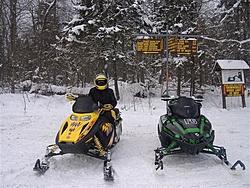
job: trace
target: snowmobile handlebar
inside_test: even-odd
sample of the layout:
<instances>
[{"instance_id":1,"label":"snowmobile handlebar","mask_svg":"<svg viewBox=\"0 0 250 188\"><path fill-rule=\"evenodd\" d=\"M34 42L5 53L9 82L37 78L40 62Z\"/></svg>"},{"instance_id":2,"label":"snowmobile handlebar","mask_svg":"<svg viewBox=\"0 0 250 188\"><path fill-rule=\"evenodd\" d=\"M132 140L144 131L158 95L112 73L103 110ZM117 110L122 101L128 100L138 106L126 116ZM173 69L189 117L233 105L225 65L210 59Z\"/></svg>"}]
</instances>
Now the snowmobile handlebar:
<instances>
[{"instance_id":1,"label":"snowmobile handlebar","mask_svg":"<svg viewBox=\"0 0 250 188\"><path fill-rule=\"evenodd\" d=\"M113 106L110 104L102 104L98 102L98 108L104 110L105 111L109 111L113 109Z\"/></svg>"},{"instance_id":2,"label":"snowmobile handlebar","mask_svg":"<svg viewBox=\"0 0 250 188\"><path fill-rule=\"evenodd\" d=\"M170 96L166 95L162 95L161 98L161 100L165 101L169 101L178 99L178 97Z\"/></svg>"},{"instance_id":3,"label":"snowmobile handlebar","mask_svg":"<svg viewBox=\"0 0 250 188\"><path fill-rule=\"evenodd\" d=\"M172 96L166 95L162 95L161 98L161 100L166 101L171 101L176 100L180 97L178 96ZM202 103L201 102L203 101L203 97L200 95L196 96L188 97L191 98L196 102Z\"/></svg>"},{"instance_id":4,"label":"snowmobile handlebar","mask_svg":"<svg viewBox=\"0 0 250 188\"><path fill-rule=\"evenodd\" d=\"M109 111L114 108L113 107L111 104L104 104L102 108L104 111Z\"/></svg>"},{"instance_id":5,"label":"snowmobile handlebar","mask_svg":"<svg viewBox=\"0 0 250 188\"><path fill-rule=\"evenodd\" d=\"M77 96L71 93L67 93L66 96L67 100L71 101L76 100Z\"/></svg>"}]
</instances>

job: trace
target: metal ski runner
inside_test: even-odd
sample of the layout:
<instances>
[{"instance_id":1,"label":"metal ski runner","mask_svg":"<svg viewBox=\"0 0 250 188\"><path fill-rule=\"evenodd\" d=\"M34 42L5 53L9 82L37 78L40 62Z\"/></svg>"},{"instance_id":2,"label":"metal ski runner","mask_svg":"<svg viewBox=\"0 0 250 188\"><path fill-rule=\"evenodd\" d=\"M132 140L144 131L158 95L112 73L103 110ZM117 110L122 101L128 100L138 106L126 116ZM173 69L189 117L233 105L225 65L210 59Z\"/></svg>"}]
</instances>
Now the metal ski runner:
<instances>
[{"instance_id":1,"label":"metal ski runner","mask_svg":"<svg viewBox=\"0 0 250 188\"><path fill-rule=\"evenodd\" d=\"M106 157L105 157L103 170L104 176L104 180L107 181L112 181L114 180L113 171L111 163L111 154L109 149L106 153Z\"/></svg>"}]
</instances>

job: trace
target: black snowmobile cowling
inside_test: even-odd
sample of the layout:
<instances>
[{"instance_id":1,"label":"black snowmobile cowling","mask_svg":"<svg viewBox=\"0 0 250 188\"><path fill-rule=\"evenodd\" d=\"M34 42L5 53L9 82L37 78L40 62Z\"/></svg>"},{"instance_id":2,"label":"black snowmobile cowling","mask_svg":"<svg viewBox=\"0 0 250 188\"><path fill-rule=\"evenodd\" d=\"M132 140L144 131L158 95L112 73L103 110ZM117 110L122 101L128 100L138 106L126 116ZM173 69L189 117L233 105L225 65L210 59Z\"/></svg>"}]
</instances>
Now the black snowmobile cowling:
<instances>
[{"instance_id":1,"label":"black snowmobile cowling","mask_svg":"<svg viewBox=\"0 0 250 188\"><path fill-rule=\"evenodd\" d=\"M236 166L241 166L244 171L246 166L239 160L232 166L228 160L227 161L226 148L213 145L215 137L215 132L212 128L212 124L205 116L201 114L201 110L203 98L202 96L192 97L187 97L183 96L177 97L162 96L162 100L167 102L167 110L166 114L160 116L159 122L157 127L159 139L162 146L154 150L155 152L155 160L156 170L163 169L163 165L162 158L168 155L180 153L184 153L194 155L201 153L204 153L216 155L222 162L228 166L230 170L236 170Z\"/></svg>"}]
</instances>

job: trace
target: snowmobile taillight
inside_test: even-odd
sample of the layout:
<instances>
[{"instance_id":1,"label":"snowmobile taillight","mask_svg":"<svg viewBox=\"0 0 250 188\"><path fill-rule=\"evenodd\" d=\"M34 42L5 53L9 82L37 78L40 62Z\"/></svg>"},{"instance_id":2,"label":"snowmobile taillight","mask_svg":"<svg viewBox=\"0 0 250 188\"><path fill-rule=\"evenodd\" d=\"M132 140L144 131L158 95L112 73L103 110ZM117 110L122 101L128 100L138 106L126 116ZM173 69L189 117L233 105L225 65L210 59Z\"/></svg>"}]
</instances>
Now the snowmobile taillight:
<instances>
[{"instance_id":1,"label":"snowmobile taillight","mask_svg":"<svg viewBox=\"0 0 250 188\"><path fill-rule=\"evenodd\" d=\"M86 116L81 116L80 119L80 121L89 121L91 119L91 115L84 115Z\"/></svg>"}]
</instances>

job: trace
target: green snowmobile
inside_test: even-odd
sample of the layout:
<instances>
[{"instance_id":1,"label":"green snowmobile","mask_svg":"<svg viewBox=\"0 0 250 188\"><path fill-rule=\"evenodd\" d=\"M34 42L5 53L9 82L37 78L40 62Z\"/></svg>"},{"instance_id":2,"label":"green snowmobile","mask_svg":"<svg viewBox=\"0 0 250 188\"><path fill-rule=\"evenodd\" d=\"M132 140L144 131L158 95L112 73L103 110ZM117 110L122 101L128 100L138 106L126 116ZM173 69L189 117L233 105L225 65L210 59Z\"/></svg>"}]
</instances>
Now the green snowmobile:
<instances>
[{"instance_id":1,"label":"green snowmobile","mask_svg":"<svg viewBox=\"0 0 250 188\"><path fill-rule=\"evenodd\" d=\"M235 171L237 166L240 166L242 170L245 170L245 165L239 160L232 165L227 159L226 150L224 147L220 147L213 144L215 136L215 132L212 128L211 122L200 112L202 106L203 96L191 97L183 97L185 96L176 97L162 96L162 100L167 102L167 113L161 116L158 125L158 135L160 140L161 146L154 150L155 152L155 160L156 170L163 169L163 164L162 160L164 156L180 153L185 153L191 155L195 155L200 153L204 153L216 155L221 163L226 165L230 171Z\"/></svg>"}]
</instances>

